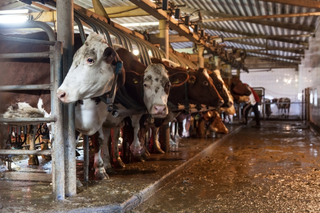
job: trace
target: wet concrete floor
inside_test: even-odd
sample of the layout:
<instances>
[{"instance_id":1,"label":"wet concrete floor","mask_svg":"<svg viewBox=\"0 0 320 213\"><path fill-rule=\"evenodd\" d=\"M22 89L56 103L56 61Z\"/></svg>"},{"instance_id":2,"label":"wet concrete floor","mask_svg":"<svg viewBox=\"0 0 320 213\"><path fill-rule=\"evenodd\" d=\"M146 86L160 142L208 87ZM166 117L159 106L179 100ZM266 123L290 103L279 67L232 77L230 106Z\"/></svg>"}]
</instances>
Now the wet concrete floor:
<instances>
[{"instance_id":1,"label":"wet concrete floor","mask_svg":"<svg viewBox=\"0 0 320 213\"><path fill-rule=\"evenodd\" d=\"M51 175L49 169L51 162L45 161L39 156L41 165L39 167L27 165L27 156L15 162L15 167L16 171L12 172L8 171L0 172L0 213L15 212L122 212L133 208L150 194L154 193L161 186L172 179L171 176L174 176L172 171L178 167L185 164L210 145L215 145L221 138L198 139L184 139L180 141L178 151L173 151L166 154L153 154L147 159L145 163L135 162L126 165L124 169L115 168L117 174L112 174L108 180L98 181L92 180L88 182L82 182L84 186L77 189L77 195L72 197L68 197L63 201L54 201L54 197L52 194ZM232 131L240 127L240 125L229 125L229 130ZM77 174L78 179L83 179L83 173L80 170ZM81 168L83 163L77 161L77 168ZM162 178L166 180L159 180Z\"/></svg>"},{"instance_id":2,"label":"wet concrete floor","mask_svg":"<svg viewBox=\"0 0 320 213\"><path fill-rule=\"evenodd\" d=\"M183 172L169 184L133 211L134 213L143 212L147 213L162 212L197 212L278 212L320 212L320 161L319 156L320 140L314 133L301 122L271 121L264 121L260 129L253 128L249 125L243 128L224 142L208 156L198 161L191 167Z\"/></svg>"},{"instance_id":3,"label":"wet concrete floor","mask_svg":"<svg viewBox=\"0 0 320 213\"><path fill-rule=\"evenodd\" d=\"M46 174L42 171L31 172L22 167L17 173L8 172L0 173L0 212L135 212L263 212L315 212L320 211L320 179L320 171L318 151L320 144L319 138L308 128L300 122L293 121L289 122L264 121L260 129L245 127L233 135L230 133L226 141L222 141L218 138L198 139L181 139L178 151L165 154L152 154L145 163L137 162L127 164L125 169L116 169L117 174L111 175L109 180L101 181L90 181L78 189L77 195L60 202L53 200L52 189L50 182L50 174ZM203 158L186 163L198 156L204 148L215 146L212 152L205 153ZM42 177L41 181L30 178L30 181L15 181L18 174L23 176ZM130 210L144 199L144 194L156 194L134 209ZM230 131L237 129L239 125L228 125ZM174 175L170 175L175 168L182 168ZM155 191L159 188L164 187L161 191Z\"/></svg>"}]
</instances>

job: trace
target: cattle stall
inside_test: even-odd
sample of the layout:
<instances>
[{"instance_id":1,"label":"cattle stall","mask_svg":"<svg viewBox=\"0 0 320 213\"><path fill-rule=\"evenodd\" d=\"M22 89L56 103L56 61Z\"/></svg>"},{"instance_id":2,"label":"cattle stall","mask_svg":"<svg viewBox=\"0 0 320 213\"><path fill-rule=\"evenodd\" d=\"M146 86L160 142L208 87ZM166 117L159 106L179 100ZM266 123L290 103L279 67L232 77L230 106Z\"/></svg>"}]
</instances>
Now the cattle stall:
<instances>
[{"instance_id":1,"label":"cattle stall","mask_svg":"<svg viewBox=\"0 0 320 213\"><path fill-rule=\"evenodd\" d=\"M111 0L75 0L71 1L55 0L18 1L4 0L0 6L0 107L13 113L0 118L0 127L5 126L0 134L1 142L5 139L9 149L0 149L0 211L9 212L164 212L220 212L254 212L258 211L295 212L318 212L319 167L317 149L319 145L318 66L319 15L317 11L320 7L312 0L298 2L292 1L251 0L245 1L187 1ZM30 104L46 117L20 118L12 117L16 109L30 101L20 98L38 91L50 98ZM2 10L7 8L27 8L27 21L22 24L1 24ZM261 126L254 125L255 114L249 111L249 120L244 123L242 109L253 96L247 85L251 86L260 99L259 106ZM13 101L3 94L19 94L19 104L8 107ZM40 136L46 133L45 125L49 126L51 139ZM21 61L31 67L23 75ZM155 101L156 94L162 97L160 104ZM48 99L51 111L44 111ZM87 129L79 127L86 127L96 133L85 134ZM47 150L41 150L50 141L51 145ZM13 69L21 71L15 77ZM7 83L5 79L12 79L14 83ZM70 90L75 94L74 99L69 94ZM29 82L30 76L37 80ZM41 138L37 143L33 137ZM32 143L24 145L30 138ZM34 83L41 78L41 83Z\"/></svg>"},{"instance_id":2,"label":"cattle stall","mask_svg":"<svg viewBox=\"0 0 320 213\"><path fill-rule=\"evenodd\" d=\"M155 56L159 58L163 58L163 52L151 45L147 42L137 38L131 35L128 35L111 26L104 23L102 24L100 20L94 18L90 18L84 14L79 11L75 11L75 21L78 25L78 29L80 33L83 43L86 36L83 29L82 22L92 27L93 31L99 32L105 34L110 44L115 45L119 45L123 46L132 51L134 47L138 49L140 53L140 60L147 65L150 63L150 55ZM196 66L188 61L172 54L170 54L170 58L172 61L180 63L183 67L195 68ZM3 151L2 155L3 154L29 154L33 153L42 154L50 154L50 151L20 151L15 150L13 151ZM58 86L52 87L48 86L42 87L37 85L36 87L30 86L25 88L21 87L17 88L21 90L31 89L45 89L50 88L52 92L57 89L51 89ZM211 109L208 107L201 107L204 109L200 110L199 108L195 109L190 108L190 113L193 112L207 111ZM48 122L52 120L48 119L31 119L32 121L43 122ZM56 142L56 132L54 132L53 148L59 143ZM64 174L61 171L57 172L53 169L53 178L55 178L55 173L60 174ZM30 27L35 26L40 22L29 22L35 25L30 24ZM12 88L6 87L3 88L3 91L7 91ZM8 119L0 120L5 123L9 123ZM34 57L38 56L36 54L35 55L29 54L29 56ZM26 40L20 39L21 41L30 42L30 40ZM58 165L54 157L54 165ZM57 151L58 154L61 158L62 154ZM54 82L58 83L62 80L57 80ZM52 110L58 108L52 106ZM178 108L181 110L184 108L183 106ZM54 188L58 184L53 183ZM166 137L168 142L170 137ZM64 146L61 144L60 148ZM26 57L25 55L21 56L22 57ZM53 34L51 37L55 37ZM56 70L60 70L57 67ZM56 97L53 94L52 97ZM60 125L58 129L62 127ZM89 156L86 153L85 156ZM59 168L63 168L61 165ZM60 61L59 58L56 60Z\"/></svg>"}]
</instances>

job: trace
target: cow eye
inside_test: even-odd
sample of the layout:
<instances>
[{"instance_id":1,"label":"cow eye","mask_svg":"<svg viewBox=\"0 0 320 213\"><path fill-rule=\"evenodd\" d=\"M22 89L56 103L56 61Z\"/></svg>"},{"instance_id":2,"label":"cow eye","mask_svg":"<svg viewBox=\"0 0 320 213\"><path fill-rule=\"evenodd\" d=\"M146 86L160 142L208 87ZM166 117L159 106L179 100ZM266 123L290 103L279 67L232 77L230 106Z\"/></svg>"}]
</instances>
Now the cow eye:
<instances>
[{"instance_id":1,"label":"cow eye","mask_svg":"<svg viewBox=\"0 0 320 213\"><path fill-rule=\"evenodd\" d=\"M147 84L143 84L144 88L147 88L149 86Z\"/></svg>"},{"instance_id":2,"label":"cow eye","mask_svg":"<svg viewBox=\"0 0 320 213\"><path fill-rule=\"evenodd\" d=\"M206 87L207 86L210 84L206 81L203 81L203 83Z\"/></svg>"},{"instance_id":3,"label":"cow eye","mask_svg":"<svg viewBox=\"0 0 320 213\"><path fill-rule=\"evenodd\" d=\"M87 61L88 64L93 64L94 62L95 61L91 58L88 58Z\"/></svg>"},{"instance_id":4,"label":"cow eye","mask_svg":"<svg viewBox=\"0 0 320 213\"><path fill-rule=\"evenodd\" d=\"M167 82L166 87L168 90L171 86L171 84L169 83L168 84Z\"/></svg>"}]
</instances>

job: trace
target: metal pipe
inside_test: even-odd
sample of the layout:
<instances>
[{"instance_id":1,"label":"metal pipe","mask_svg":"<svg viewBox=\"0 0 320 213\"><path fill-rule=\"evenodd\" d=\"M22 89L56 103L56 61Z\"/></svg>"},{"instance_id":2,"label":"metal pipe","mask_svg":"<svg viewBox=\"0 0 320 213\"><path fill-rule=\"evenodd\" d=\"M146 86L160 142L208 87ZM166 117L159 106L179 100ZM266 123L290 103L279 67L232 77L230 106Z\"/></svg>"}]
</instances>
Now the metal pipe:
<instances>
[{"instance_id":1,"label":"metal pipe","mask_svg":"<svg viewBox=\"0 0 320 213\"><path fill-rule=\"evenodd\" d=\"M145 110L138 110L122 109L118 109L113 111L110 113L114 116L112 117L126 117L132 115L148 114L149 113Z\"/></svg>"},{"instance_id":2,"label":"metal pipe","mask_svg":"<svg viewBox=\"0 0 320 213\"><path fill-rule=\"evenodd\" d=\"M16 90L49 90L51 89L51 85L49 84L43 84L39 85L12 85L0 86L0 91L7 91L11 90L9 91Z\"/></svg>"},{"instance_id":3,"label":"metal pipe","mask_svg":"<svg viewBox=\"0 0 320 213\"><path fill-rule=\"evenodd\" d=\"M32 124L45 123L54 122L56 121L56 117L51 117L43 118L45 117L37 118L4 118L0 117L0 123L5 123L10 124L14 123L19 124Z\"/></svg>"},{"instance_id":4,"label":"metal pipe","mask_svg":"<svg viewBox=\"0 0 320 213\"><path fill-rule=\"evenodd\" d=\"M84 165L83 163L84 169L84 181L88 181L89 179L89 137L87 135L83 135L83 144L84 160Z\"/></svg>"},{"instance_id":5,"label":"metal pipe","mask_svg":"<svg viewBox=\"0 0 320 213\"><path fill-rule=\"evenodd\" d=\"M15 37L10 36L0 35L0 40L3 41L8 41L21 42L37 44L50 45L55 45L55 42L53 41L39 40L35 39L31 39Z\"/></svg>"},{"instance_id":6,"label":"metal pipe","mask_svg":"<svg viewBox=\"0 0 320 213\"><path fill-rule=\"evenodd\" d=\"M40 28L44 30L47 34L49 38L50 41L56 41L55 37L55 33L54 32L51 28L50 26L45 23L37 21L26 21L28 22L20 23L16 23L8 25L9 24L0 24L0 29L4 29L21 28Z\"/></svg>"},{"instance_id":7,"label":"metal pipe","mask_svg":"<svg viewBox=\"0 0 320 213\"><path fill-rule=\"evenodd\" d=\"M0 151L0 155L49 155L53 152L50 150L26 150L10 149L1 149Z\"/></svg>"},{"instance_id":8,"label":"metal pipe","mask_svg":"<svg viewBox=\"0 0 320 213\"><path fill-rule=\"evenodd\" d=\"M0 54L0 58L4 59L9 58L49 58L50 54L50 52L40 52L38 53L14 53Z\"/></svg>"},{"instance_id":9,"label":"metal pipe","mask_svg":"<svg viewBox=\"0 0 320 213\"><path fill-rule=\"evenodd\" d=\"M53 87L51 93L51 104L52 108L51 110L56 117L56 121L53 126L54 140L52 144L53 148L52 163L52 175L53 191L56 200L63 200L65 197L65 178L64 145L65 147L64 140L63 129L62 108L62 104L58 98L55 94L59 86L62 81L61 66L61 53L62 43L57 41L54 47L54 56L52 60L53 61L52 66L53 76L51 76L53 82Z\"/></svg>"},{"instance_id":10,"label":"metal pipe","mask_svg":"<svg viewBox=\"0 0 320 213\"><path fill-rule=\"evenodd\" d=\"M64 145L65 149L65 176L65 192L66 196L72 196L76 194L76 168L75 147L76 143L75 136L75 115L74 104L64 105L63 116L64 121L63 122L63 134L66 140ZM61 0L57 0L57 36L58 40L63 42L63 76L67 76L66 75L72 63L74 50L74 17L73 0L67 1Z\"/></svg>"}]
</instances>

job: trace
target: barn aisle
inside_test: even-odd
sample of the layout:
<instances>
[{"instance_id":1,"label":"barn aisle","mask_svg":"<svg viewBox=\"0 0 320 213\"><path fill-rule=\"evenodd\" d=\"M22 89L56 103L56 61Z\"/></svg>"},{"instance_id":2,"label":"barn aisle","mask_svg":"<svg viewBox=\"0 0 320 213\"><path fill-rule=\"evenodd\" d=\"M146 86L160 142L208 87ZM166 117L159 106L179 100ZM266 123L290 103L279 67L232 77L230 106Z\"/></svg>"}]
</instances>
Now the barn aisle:
<instances>
[{"instance_id":1,"label":"barn aisle","mask_svg":"<svg viewBox=\"0 0 320 213\"><path fill-rule=\"evenodd\" d=\"M215 150L208 156L197 162L146 202L132 212L144 212L148 213L163 212L260 212L320 212L320 161L318 152L320 147L320 140L311 130L300 122L289 121L264 121L260 129L253 128L246 126Z\"/></svg>"}]
</instances>

